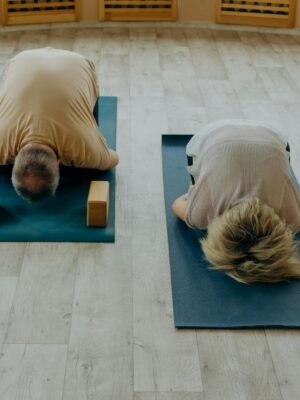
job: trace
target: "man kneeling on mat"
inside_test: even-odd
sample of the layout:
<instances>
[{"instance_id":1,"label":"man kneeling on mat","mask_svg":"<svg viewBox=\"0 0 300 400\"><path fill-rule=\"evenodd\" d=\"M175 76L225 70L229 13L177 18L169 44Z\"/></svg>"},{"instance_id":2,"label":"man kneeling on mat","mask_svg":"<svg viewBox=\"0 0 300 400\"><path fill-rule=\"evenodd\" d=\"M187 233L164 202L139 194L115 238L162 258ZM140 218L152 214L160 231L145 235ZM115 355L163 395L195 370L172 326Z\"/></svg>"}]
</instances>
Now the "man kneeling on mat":
<instances>
[{"instance_id":1,"label":"man kneeling on mat","mask_svg":"<svg viewBox=\"0 0 300 400\"><path fill-rule=\"evenodd\" d=\"M12 180L15 190L26 200L33 201L55 193L59 180L59 164L83 168L93 168L103 170L110 169L118 165L118 157L116 153L108 148L104 138L99 132L98 126L93 114L93 110L99 95L95 67L92 62L79 54L63 50L49 48L25 51L20 53L9 61L6 70L3 89L0 101L0 164L13 164Z\"/></svg>"},{"instance_id":2,"label":"man kneeling on mat","mask_svg":"<svg viewBox=\"0 0 300 400\"><path fill-rule=\"evenodd\" d=\"M232 121L221 121L208 125L186 145L189 164L188 170L192 178L192 184L188 192L173 202L173 212L192 228L208 229L207 237L201 242L206 259L217 269L222 270L236 280L244 283L261 282L276 282L292 278L300 278L300 262L297 258L296 249L293 233L300 230L300 198L290 173L289 156L289 146L280 133L272 128L252 121L236 120Z\"/></svg>"}]
</instances>

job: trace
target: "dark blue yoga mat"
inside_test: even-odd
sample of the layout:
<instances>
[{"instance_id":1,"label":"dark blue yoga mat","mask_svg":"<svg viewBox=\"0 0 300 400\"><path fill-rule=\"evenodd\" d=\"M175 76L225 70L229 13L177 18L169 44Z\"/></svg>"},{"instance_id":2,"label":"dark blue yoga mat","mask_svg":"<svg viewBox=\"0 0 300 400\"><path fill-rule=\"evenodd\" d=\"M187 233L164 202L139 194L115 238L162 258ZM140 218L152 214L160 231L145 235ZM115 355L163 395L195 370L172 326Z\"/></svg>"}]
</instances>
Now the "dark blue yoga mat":
<instances>
[{"instance_id":1,"label":"dark blue yoga mat","mask_svg":"<svg viewBox=\"0 0 300 400\"><path fill-rule=\"evenodd\" d=\"M69 167L61 167L61 174L60 183L55 197L36 203L29 204L20 198L15 192L11 183L11 166L0 166L0 241L11 242L115 242L115 171L102 171L87 169L81 169ZM104 228L94 228L86 226L86 211L89 186L91 180L106 180L110 182L110 199L108 225ZM101 130L105 137L110 148L116 149L117 97L102 97L95 107L94 114L97 120L101 121Z\"/></svg>"},{"instance_id":2,"label":"dark blue yoga mat","mask_svg":"<svg viewBox=\"0 0 300 400\"><path fill-rule=\"evenodd\" d=\"M185 148L192 135L163 135L162 140L164 189L172 287L175 325L178 328L227 328L282 327L300 327L300 281L294 280L288 282L275 284L257 284L247 285L238 283L221 272L208 269L208 263L204 260L198 237L205 235L206 231L195 231L189 228L174 216L171 210L172 201L187 191L190 181L190 177L185 169L187 164Z\"/></svg>"}]
</instances>

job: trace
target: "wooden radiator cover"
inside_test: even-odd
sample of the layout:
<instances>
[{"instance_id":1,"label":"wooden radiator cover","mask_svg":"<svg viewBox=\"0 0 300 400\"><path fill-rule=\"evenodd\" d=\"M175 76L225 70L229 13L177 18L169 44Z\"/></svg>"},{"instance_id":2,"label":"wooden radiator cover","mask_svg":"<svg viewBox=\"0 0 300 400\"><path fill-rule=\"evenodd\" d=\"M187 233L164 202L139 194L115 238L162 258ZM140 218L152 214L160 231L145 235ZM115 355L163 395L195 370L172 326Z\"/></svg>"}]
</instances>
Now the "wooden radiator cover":
<instances>
[{"instance_id":1,"label":"wooden radiator cover","mask_svg":"<svg viewBox=\"0 0 300 400\"><path fill-rule=\"evenodd\" d=\"M296 0L284 0L256 1L252 0L248 1L234 0L217 0L216 18L217 22L222 23L265 26L280 27L294 27Z\"/></svg>"},{"instance_id":2,"label":"wooden radiator cover","mask_svg":"<svg viewBox=\"0 0 300 400\"><path fill-rule=\"evenodd\" d=\"M176 20L178 8L177 0L100 0L100 20L115 21L135 21Z\"/></svg>"},{"instance_id":3,"label":"wooden radiator cover","mask_svg":"<svg viewBox=\"0 0 300 400\"><path fill-rule=\"evenodd\" d=\"M63 22L75 21L79 20L80 14L80 0L1 0L2 23L5 25L26 24L40 23Z\"/></svg>"}]
</instances>

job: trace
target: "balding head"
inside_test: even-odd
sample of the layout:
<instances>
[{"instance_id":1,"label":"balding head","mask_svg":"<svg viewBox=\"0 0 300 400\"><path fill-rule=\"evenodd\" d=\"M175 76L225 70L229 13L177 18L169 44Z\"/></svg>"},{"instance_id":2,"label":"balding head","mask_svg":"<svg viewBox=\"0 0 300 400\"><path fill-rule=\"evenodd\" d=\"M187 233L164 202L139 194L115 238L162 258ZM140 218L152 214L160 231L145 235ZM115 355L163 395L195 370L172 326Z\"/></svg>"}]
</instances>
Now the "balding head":
<instances>
[{"instance_id":1,"label":"balding head","mask_svg":"<svg viewBox=\"0 0 300 400\"><path fill-rule=\"evenodd\" d=\"M30 202L39 200L48 196L54 196L59 180L59 164L55 152L50 147L38 144L28 144L22 148L16 157L15 160L12 173L12 182L16 191L21 197Z\"/></svg>"}]
</instances>

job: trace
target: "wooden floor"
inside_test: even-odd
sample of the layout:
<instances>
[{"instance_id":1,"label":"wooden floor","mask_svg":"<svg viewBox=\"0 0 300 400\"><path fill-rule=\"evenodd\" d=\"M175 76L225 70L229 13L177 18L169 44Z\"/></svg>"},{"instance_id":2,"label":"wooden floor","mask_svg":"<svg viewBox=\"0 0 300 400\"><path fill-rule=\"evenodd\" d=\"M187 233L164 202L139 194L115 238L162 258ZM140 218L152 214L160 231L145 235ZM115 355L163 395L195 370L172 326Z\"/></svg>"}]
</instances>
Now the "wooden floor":
<instances>
[{"instance_id":1,"label":"wooden floor","mask_svg":"<svg viewBox=\"0 0 300 400\"><path fill-rule=\"evenodd\" d=\"M5 61L13 55L25 49L50 46L78 51L93 59L97 66L102 95L119 96L118 135L118 151L120 155L120 165L117 170L117 187L116 222L117 240L115 244L0 244L0 400L13 400L298 400L300 391L300 332L272 330L226 331L218 330L175 330L173 323L168 254L163 198L160 138L162 133L194 133L207 122L222 118L235 117L255 118L275 124L289 135L294 169L300 179L300 37L250 32L172 28L107 28L99 29L32 31L0 34L0 63L2 78Z\"/></svg>"}]
</instances>

